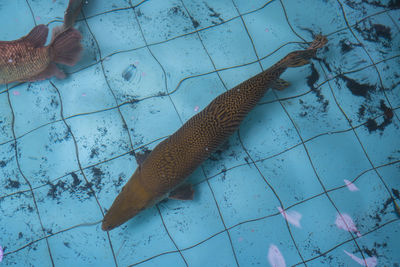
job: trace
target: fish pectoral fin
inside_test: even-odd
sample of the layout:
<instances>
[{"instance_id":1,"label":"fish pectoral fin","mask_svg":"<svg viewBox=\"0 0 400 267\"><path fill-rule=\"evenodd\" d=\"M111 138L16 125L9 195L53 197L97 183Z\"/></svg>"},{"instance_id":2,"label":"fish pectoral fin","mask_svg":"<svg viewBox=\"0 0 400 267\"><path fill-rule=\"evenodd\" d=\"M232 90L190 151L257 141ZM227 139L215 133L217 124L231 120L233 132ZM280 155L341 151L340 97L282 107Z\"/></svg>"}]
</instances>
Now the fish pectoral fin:
<instances>
[{"instance_id":1,"label":"fish pectoral fin","mask_svg":"<svg viewBox=\"0 0 400 267\"><path fill-rule=\"evenodd\" d=\"M142 165L145 160L151 152L151 150L147 149L145 149L140 152L136 153L136 160L138 164L138 165Z\"/></svg>"},{"instance_id":2,"label":"fish pectoral fin","mask_svg":"<svg viewBox=\"0 0 400 267\"><path fill-rule=\"evenodd\" d=\"M183 200L193 200L194 196L194 190L191 184L185 184L181 186L180 186L174 190L170 193L168 198L172 199Z\"/></svg>"},{"instance_id":3,"label":"fish pectoral fin","mask_svg":"<svg viewBox=\"0 0 400 267\"><path fill-rule=\"evenodd\" d=\"M271 84L271 88L275 89L276 90L283 90L291 85L290 84L290 83L282 79L277 79Z\"/></svg>"},{"instance_id":4,"label":"fish pectoral fin","mask_svg":"<svg viewBox=\"0 0 400 267\"><path fill-rule=\"evenodd\" d=\"M35 47L41 47L45 45L47 38L49 29L48 28L46 25L41 24L33 28L29 34L21 38L20 41L27 42L28 42L34 46Z\"/></svg>"}]
</instances>

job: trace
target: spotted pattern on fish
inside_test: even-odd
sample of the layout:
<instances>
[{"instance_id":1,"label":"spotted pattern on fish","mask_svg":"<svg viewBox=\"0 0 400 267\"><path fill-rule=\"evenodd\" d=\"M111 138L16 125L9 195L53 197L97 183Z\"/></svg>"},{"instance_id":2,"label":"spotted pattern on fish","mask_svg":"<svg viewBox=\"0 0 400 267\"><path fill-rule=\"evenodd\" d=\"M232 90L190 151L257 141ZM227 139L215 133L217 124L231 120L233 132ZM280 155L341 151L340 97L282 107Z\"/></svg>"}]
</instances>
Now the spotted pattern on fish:
<instances>
[{"instance_id":1,"label":"spotted pattern on fish","mask_svg":"<svg viewBox=\"0 0 400 267\"><path fill-rule=\"evenodd\" d=\"M307 64L315 54L318 48L324 46L327 41L324 36L317 36L308 49L293 52L289 54L270 68L251 78L217 97L203 110L191 118L177 131L158 145L154 149L137 169L114 202L104 218L102 226L102 230L110 230L120 225L134 216L143 209L154 204L166 196L166 194L178 186L214 151L223 143L225 139L237 129L244 118L255 106L269 88L275 87L279 77L288 67L297 67Z\"/></svg>"}]
</instances>

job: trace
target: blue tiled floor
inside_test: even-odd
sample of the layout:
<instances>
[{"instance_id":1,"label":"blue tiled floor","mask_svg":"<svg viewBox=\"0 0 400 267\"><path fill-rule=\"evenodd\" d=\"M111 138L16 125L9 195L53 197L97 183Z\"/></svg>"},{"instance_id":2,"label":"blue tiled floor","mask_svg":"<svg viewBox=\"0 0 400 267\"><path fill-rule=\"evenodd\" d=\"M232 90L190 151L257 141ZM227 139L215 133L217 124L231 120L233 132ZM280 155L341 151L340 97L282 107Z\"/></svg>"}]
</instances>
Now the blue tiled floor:
<instances>
[{"instance_id":1,"label":"blue tiled floor","mask_svg":"<svg viewBox=\"0 0 400 267\"><path fill-rule=\"evenodd\" d=\"M66 79L7 85L0 85L0 246L4 249L4 266L269 266L269 248L276 245L288 266L358 266L357 259L376 259L379 266L400 266L400 221L394 210L391 195L398 198L400 189L400 86L399 69L400 20L399 1L335 0L324 1L254 0L158 0L136 1L120 0L106 1L88 0L75 27L83 34L84 53L75 67L64 68L68 75ZM291 51L305 48L304 41L312 41L312 34L321 33L328 36L329 43L309 65L287 71L281 76L292 85L281 92L269 91L241 125L240 129L189 178L196 192L194 200L186 202L174 200L163 201L107 234L100 229L100 221L118 193L137 167L133 151L140 152L153 148L221 93L267 68ZM60 25L67 0L0 0L0 40L15 40L26 34L37 24ZM359 233L345 231L335 223L339 213L351 217ZM356 190L346 186L345 180L353 181ZM278 212L281 207L286 209L285 215Z\"/></svg>"}]
</instances>

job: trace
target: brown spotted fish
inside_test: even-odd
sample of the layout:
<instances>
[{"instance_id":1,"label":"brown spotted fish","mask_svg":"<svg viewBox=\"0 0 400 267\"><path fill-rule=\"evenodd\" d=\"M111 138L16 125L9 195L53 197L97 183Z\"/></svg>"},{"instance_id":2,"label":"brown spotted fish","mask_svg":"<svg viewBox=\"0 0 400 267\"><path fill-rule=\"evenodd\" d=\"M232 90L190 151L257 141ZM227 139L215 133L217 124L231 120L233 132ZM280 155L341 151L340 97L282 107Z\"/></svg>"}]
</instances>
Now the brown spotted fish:
<instances>
[{"instance_id":1,"label":"brown spotted fish","mask_svg":"<svg viewBox=\"0 0 400 267\"><path fill-rule=\"evenodd\" d=\"M220 145L236 130L243 119L255 106L269 88L282 90L290 84L278 77L289 67L297 67L305 65L315 55L317 50L325 45L328 40L319 34L311 44L308 49L291 52L281 60L265 71L247 80L217 97L203 110L191 118L177 131L158 145L154 149L138 167L130 179L116 198L103 220L101 229L108 231L124 223L146 208L155 204L172 193L174 198L187 199L194 197L190 186L186 185L182 186L182 182Z\"/></svg>"},{"instance_id":2,"label":"brown spotted fish","mask_svg":"<svg viewBox=\"0 0 400 267\"><path fill-rule=\"evenodd\" d=\"M64 19L64 25L53 28L53 34L52 39L49 45L45 46L49 30L46 25L39 25L33 28L29 34L17 40L11 41L0 41L0 84L4 84L14 82L22 82L42 80L55 76L58 78L64 78L65 74L57 67L55 63L71 66L75 65L79 59L82 48L80 43L82 36L76 29L71 27L80 11L82 0L70 0Z\"/></svg>"}]
</instances>

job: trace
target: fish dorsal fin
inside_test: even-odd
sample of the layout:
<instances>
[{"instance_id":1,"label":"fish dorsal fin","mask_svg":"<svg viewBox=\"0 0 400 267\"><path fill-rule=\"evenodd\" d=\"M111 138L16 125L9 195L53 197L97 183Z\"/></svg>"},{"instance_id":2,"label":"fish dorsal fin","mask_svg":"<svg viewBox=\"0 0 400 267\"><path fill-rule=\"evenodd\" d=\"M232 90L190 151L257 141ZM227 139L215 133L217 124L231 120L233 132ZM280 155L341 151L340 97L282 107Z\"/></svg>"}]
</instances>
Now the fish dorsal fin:
<instances>
[{"instance_id":1,"label":"fish dorsal fin","mask_svg":"<svg viewBox=\"0 0 400 267\"><path fill-rule=\"evenodd\" d=\"M39 25L33 28L29 34L21 38L20 41L28 42L34 46L35 47L41 47L45 45L47 39L48 33L49 30L47 26L42 24L43 25Z\"/></svg>"},{"instance_id":2,"label":"fish dorsal fin","mask_svg":"<svg viewBox=\"0 0 400 267\"><path fill-rule=\"evenodd\" d=\"M140 152L136 153L136 158L138 165L142 165L145 160L151 152L151 150L145 149Z\"/></svg>"}]
</instances>

